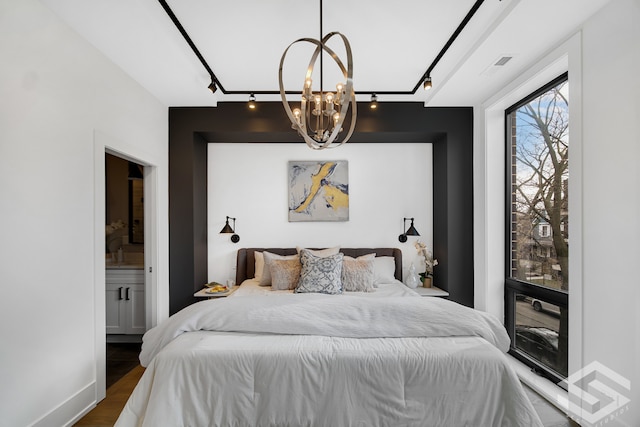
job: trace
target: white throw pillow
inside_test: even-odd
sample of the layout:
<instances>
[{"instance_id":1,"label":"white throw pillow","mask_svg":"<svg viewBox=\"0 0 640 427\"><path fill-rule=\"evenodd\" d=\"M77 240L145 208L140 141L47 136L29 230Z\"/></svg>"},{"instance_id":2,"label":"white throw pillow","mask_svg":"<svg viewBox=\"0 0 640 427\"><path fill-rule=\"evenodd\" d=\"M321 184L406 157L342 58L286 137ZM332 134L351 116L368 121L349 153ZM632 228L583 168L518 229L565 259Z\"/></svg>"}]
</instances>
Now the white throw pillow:
<instances>
[{"instance_id":1,"label":"white throw pillow","mask_svg":"<svg viewBox=\"0 0 640 427\"><path fill-rule=\"evenodd\" d=\"M375 277L374 280L375 285L383 284L396 283L395 274L395 259L392 257L376 257L374 260Z\"/></svg>"},{"instance_id":2,"label":"white throw pillow","mask_svg":"<svg viewBox=\"0 0 640 427\"><path fill-rule=\"evenodd\" d=\"M254 252L255 264L255 272L254 279L260 282L262 278L264 267L264 256L262 252L256 252L258 251Z\"/></svg>"},{"instance_id":3,"label":"white throw pillow","mask_svg":"<svg viewBox=\"0 0 640 427\"><path fill-rule=\"evenodd\" d=\"M328 248L317 250L313 250L296 246L297 251L299 255L301 254L301 250L304 250L303 249L308 251L312 254L318 257L325 257L337 254L340 250L340 246L336 247Z\"/></svg>"}]
</instances>

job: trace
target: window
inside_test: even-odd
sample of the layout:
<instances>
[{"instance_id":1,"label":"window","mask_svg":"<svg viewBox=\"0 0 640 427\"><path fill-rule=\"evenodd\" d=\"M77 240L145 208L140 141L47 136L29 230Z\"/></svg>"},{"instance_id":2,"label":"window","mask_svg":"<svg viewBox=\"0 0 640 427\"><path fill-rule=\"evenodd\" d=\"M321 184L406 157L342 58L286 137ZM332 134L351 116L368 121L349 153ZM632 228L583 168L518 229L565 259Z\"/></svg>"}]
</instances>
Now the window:
<instances>
[{"instance_id":1,"label":"window","mask_svg":"<svg viewBox=\"0 0 640 427\"><path fill-rule=\"evenodd\" d=\"M568 75L564 74L506 110L507 142L507 254L505 323L512 339L510 353L556 383L567 377L568 347L568 298L569 286L568 261L569 239L568 233L569 139L569 112Z\"/></svg>"}]
</instances>

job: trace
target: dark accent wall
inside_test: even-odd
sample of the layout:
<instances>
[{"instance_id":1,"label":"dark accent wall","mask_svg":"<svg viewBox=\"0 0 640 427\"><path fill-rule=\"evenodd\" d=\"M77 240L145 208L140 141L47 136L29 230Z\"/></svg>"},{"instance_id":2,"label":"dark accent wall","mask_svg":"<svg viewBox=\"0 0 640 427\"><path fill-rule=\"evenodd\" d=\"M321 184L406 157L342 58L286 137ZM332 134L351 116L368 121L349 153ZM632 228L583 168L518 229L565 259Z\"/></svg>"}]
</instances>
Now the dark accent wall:
<instances>
[{"instance_id":1,"label":"dark accent wall","mask_svg":"<svg viewBox=\"0 0 640 427\"><path fill-rule=\"evenodd\" d=\"M219 103L217 107L174 107L169 109L169 230L170 314L174 313L195 301L193 294L207 281L207 144L216 142L291 143L305 144L291 128L280 102L260 102L257 111L249 111L243 103ZM368 103L359 103L356 130L349 143L433 143L434 249L439 262L434 279L438 286L449 291L451 300L473 307L473 111L471 107L425 107L419 103L381 103L376 111L369 110Z\"/></svg>"}]
</instances>

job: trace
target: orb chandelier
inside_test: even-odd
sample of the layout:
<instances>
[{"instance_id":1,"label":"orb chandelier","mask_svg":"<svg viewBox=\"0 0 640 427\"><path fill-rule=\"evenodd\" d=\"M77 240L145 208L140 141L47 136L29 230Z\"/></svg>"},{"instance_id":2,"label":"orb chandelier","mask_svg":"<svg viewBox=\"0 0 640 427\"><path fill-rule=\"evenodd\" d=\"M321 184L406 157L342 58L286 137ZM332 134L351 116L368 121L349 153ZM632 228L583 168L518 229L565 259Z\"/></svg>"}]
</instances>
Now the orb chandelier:
<instances>
[{"instance_id":1,"label":"orb chandelier","mask_svg":"<svg viewBox=\"0 0 640 427\"><path fill-rule=\"evenodd\" d=\"M347 142L354 131L357 113L355 94L353 87L353 66L351 46L347 38L339 32L332 32L322 37L322 0L320 0L320 39L304 38L296 40L286 48L280 60L279 73L279 89L284 108L292 124L292 128L296 130L310 148L318 150L337 147ZM287 53L292 46L301 42L315 44L315 49L312 55L307 69L301 94L300 108L291 108L287 100L283 82L283 67ZM336 84L334 93L332 90L325 91L323 87L323 51L331 57L342 73L345 80ZM334 36L339 36L344 44L347 66L343 63L335 52L325 44ZM320 61L320 80L319 91L313 91L313 83L312 76L318 57ZM350 109L351 113L349 129L340 141L338 138Z\"/></svg>"}]
</instances>

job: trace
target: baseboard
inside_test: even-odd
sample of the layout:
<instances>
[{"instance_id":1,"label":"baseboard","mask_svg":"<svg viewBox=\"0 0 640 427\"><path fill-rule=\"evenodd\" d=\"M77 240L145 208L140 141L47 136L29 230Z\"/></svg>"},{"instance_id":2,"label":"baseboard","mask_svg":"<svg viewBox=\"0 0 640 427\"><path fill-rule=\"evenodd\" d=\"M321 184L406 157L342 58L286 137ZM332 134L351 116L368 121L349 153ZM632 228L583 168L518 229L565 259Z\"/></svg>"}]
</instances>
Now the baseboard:
<instances>
[{"instance_id":1,"label":"baseboard","mask_svg":"<svg viewBox=\"0 0 640 427\"><path fill-rule=\"evenodd\" d=\"M61 426L70 427L83 416L96 406L96 385L95 381L89 384L81 390L48 413L33 423L30 427L40 427Z\"/></svg>"}]
</instances>

